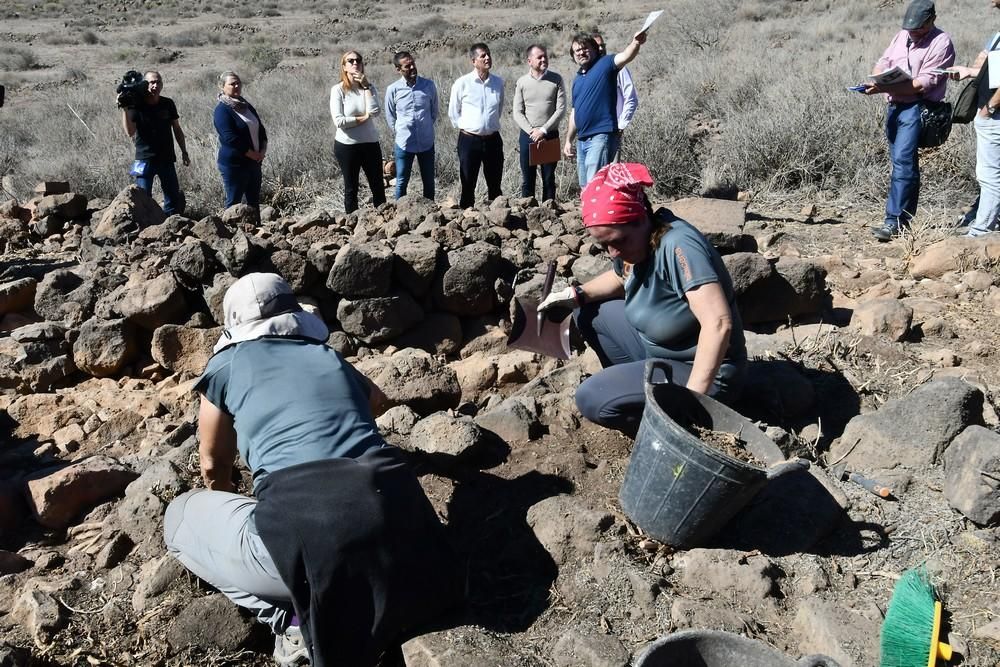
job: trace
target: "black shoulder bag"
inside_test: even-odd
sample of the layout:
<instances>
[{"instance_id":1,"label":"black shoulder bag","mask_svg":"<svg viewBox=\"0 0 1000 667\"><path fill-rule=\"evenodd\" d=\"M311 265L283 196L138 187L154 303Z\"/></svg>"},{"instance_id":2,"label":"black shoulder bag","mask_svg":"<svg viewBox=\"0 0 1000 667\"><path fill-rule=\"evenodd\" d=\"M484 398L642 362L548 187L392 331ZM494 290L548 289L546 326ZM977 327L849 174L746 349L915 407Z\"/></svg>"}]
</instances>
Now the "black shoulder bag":
<instances>
[{"instance_id":1,"label":"black shoulder bag","mask_svg":"<svg viewBox=\"0 0 1000 667\"><path fill-rule=\"evenodd\" d=\"M983 63L977 75L966 82L960 90L953 106L952 119L953 123L967 124L973 121L978 111L978 92L980 83L984 77L988 77L988 58ZM1000 39L1000 34L994 40L989 51L995 50Z\"/></svg>"}]
</instances>

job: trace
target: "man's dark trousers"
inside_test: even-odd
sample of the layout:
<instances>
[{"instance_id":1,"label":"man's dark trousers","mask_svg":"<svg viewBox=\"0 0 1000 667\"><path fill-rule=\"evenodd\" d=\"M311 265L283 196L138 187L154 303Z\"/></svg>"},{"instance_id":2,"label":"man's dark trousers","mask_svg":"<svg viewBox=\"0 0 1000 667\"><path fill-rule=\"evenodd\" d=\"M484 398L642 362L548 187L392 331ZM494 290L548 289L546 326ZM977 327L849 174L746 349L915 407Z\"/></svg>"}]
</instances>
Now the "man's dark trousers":
<instances>
[{"instance_id":1,"label":"man's dark trousers","mask_svg":"<svg viewBox=\"0 0 1000 667\"><path fill-rule=\"evenodd\" d=\"M535 196L537 170L541 169L542 179L542 197L540 201L544 201L555 198L556 187L555 182L555 175L557 162L537 166L530 166L530 146L532 142L529 135L521 129L519 136L519 146L520 164L522 175L521 197ZM546 140L558 138L558 131L552 130L545 135Z\"/></svg>"},{"instance_id":2,"label":"man's dark trousers","mask_svg":"<svg viewBox=\"0 0 1000 667\"><path fill-rule=\"evenodd\" d=\"M458 137L457 148L459 163L461 187L460 208L465 209L473 206L475 202L475 191L481 166L487 184L489 200L492 200L502 195L501 184L503 165L503 143L499 131L487 136L474 135L460 130Z\"/></svg>"}]
</instances>

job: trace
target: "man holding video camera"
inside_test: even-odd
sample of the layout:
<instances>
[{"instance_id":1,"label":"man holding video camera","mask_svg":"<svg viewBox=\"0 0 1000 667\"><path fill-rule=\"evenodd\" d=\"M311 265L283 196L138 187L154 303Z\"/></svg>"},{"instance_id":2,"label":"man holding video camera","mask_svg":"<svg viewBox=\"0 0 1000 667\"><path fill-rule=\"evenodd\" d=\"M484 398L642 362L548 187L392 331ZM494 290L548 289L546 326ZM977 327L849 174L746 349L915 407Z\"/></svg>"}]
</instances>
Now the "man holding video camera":
<instances>
[{"instance_id":1,"label":"man holding video camera","mask_svg":"<svg viewBox=\"0 0 1000 667\"><path fill-rule=\"evenodd\" d=\"M161 96L163 81L159 72L149 70L144 77L146 90L144 95L130 94L119 89L118 103L122 110L122 121L125 131L135 144L135 160L131 172L140 188L152 195L153 178L159 177L164 196L163 209L168 216L183 213L185 205L183 194L180 190L175 167L176 157L173 144L175 138L181 150L181 157L184 165L189 167L190 161L186 148L185 137L180 125L176 106L170 98Z\"/></svg>"}]
</instances>

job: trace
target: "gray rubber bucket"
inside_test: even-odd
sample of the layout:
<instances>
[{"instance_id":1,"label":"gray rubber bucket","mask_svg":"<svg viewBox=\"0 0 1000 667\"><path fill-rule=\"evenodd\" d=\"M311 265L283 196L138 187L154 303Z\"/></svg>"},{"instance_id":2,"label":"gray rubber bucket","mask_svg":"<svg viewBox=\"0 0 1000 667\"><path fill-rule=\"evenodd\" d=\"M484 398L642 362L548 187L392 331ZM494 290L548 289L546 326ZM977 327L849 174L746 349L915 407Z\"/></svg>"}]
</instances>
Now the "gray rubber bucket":
<instances>
[{"instance_id":1,"label":"gray rubber bucket","mask_svg":"<svg viewBox=\"0 0 1000 667\"><path fill-rule=\"evenodd\" d=\"M762 489L768 480L789 471L808 467L808 462L796 459L786 461L781 450L748 419L710 397L693 392L669 382L670 368L664 361L647 360L645 371L645 408L619 497L623 510L646 533L658 540L676 547L687 548L703 544L714 535ZM754 457L766 464L766 468L743 462L703 443L683 427L693 424L716 431L738 434ZM666 382L653 383L657 371L664 375Z\"/></svg>"},{"instance_id":2,"label":"gray rubber bucket","mask_svg":"<svg viewBox=\"0 0 1000 667\"><path fill-rule=\"evenodd\" d=\"M651 644L639 656L633 667L841 667L834 659L821 655L805 656L798 660L793 660L761 642L723 631L689 630L672 634Z\"/></svg>"}]
</instances>

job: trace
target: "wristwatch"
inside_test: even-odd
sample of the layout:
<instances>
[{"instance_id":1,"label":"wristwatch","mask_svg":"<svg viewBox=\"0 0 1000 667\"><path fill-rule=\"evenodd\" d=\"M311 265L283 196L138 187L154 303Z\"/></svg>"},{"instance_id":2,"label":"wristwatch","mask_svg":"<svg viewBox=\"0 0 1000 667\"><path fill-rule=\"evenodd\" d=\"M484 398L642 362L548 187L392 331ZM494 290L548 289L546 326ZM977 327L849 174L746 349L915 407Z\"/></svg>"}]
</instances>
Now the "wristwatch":
<instances>
[{"instance_id":1,"label":"wristwatch","mask_svg":"<svg viewBox=\"0 0 1000 667\"><path fill-rule=\"evenodd\" d=\"M993 116L996 112L998 107L996 106L991 105L987 105L987 110L989 115Z\"/></svg>"}]
</instances>

